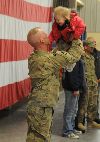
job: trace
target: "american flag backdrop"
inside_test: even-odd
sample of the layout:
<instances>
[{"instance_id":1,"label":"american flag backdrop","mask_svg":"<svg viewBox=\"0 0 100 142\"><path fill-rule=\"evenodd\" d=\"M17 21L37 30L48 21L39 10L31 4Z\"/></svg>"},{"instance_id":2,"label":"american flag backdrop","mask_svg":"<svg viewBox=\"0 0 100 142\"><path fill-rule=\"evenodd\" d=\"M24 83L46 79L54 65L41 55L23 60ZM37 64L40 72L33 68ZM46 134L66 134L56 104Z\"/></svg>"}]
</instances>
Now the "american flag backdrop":
<instances>
[{"instance_id":1,"label":"american flag backdrop","mask_svg":"<svg viewBox=\"0 0 100 142\"><path fill-rule=\"evenodd\" d=\"M32 51L32 49L27 42L27 34L30 29L34 27L40 27L44 29L47 33L49 33L51 29L52 17L52 10L53 0L0 0L0 109L10 106L20 100L24 98L22 97L28 96L30 88L31 88L30 84L30 80L28 74L28 64L27 59L29 55Z\"/></svg>"}]
</instances>

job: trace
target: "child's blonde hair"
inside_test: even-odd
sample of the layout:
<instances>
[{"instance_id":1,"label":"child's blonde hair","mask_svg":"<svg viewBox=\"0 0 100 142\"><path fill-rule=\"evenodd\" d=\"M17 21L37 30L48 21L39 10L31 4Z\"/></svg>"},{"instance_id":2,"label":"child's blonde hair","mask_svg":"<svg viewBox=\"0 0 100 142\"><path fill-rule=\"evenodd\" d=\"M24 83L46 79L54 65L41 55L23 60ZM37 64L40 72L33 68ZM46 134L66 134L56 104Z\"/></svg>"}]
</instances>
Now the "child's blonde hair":
<instances>
[{"instance_id":1,"label":"child's blonde hair","mask_svg":"<svg viewBox=\"0 0 100 142\"><path fill-rule=\"evenodd\" d=\"M55 8L54 11L54 16L57 16L58 15L62 17L66 17L66 16L70 18L70 12L71 10L65 7L59 6Z\"/></svg>"}]
</instances>

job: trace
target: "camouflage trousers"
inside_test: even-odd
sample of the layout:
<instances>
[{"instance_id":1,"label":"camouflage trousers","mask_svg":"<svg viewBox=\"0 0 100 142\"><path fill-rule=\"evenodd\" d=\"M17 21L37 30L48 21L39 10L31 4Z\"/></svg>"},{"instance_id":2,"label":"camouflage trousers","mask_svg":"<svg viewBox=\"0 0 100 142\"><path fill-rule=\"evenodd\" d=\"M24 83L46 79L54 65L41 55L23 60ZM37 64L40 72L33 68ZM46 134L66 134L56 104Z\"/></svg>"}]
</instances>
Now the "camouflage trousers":
<instances>
[{"instance_id":1,"label":"camouflage trousers","mask_svg":"<svg viewBox=\"0 0 100 142\"><path fill-rule=\"evenodd\" d=\"M76 121L78 121L75 123L83 123L84 125L85 121L85 115L87 112L87 94L80 93L78 104L78 109L77 116L76 120L77 119ZM76 125L77 125L78 124L76 124Z\"/></svg>"},{"instance_id":2,"label":"camouflage trousers","mask_svg":"<svg viewBox=\"0 0 100 142\"><path fill-rule=\"evenodd\" d=\"M98 108L98 92L97 87L93 87L95 86L91 87L93 86L89 87L88 90L88 100L87 113L87 121L89 122L93 121L96 117L97 112Z\"/></svg>"},{"instance_id":3,"label":"camouflage trousers","mask_svg":"<svg viewBox=\"0 0 100 142\"><path fill-rule=\"evenodd\" d=\"M53 108L45 107L41 108L43 107L37 107L33 105L28 105L27 110L27 117L28 129L26 142L50 142L51 138L51 128L52 122L53 112Z\"/></svg>"},{"instance_id":4,"label":"camouflage trousers","mask_svg":"<svg viewBox=\"0 0 100 142\"><path fill-rule=\"evenodd\" d=\"M97 87L88 87L88 91L87 95L82 95L84 96L81 95L79 99L79 103L78 106L79 104L78 109L79 107L77 116L78 122L79 123L85 123L83 122L86 115L87 115L87 120L88 122L92 122L96 117L98 106L98 94Z\"/></svg>"}]
</instances>

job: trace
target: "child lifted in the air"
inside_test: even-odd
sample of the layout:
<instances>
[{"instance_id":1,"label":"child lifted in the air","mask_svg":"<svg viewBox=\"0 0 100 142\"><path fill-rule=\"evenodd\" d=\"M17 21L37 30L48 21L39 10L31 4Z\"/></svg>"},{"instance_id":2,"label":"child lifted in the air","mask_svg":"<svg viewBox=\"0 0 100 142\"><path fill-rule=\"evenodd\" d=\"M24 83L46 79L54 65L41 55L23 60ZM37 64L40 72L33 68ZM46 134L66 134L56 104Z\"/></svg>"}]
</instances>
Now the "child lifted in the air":
<instances>
[{"instance_id":1,"label":"child lifted in the air","mask_svg":"<svg viewBox=\"0 0 100 142\"><path fill-rule=\"evenodd\" d=\"M70 48L71 47L76 46L78 46L76 45L80 43L80 36L84 33L86 26L83 21L78 15L76 11L72 11L69 9L65 7L59 6L54 9L54 22L52 26L52 30L49 36L49 39L51 43L54 41L56 42L58 49L59 50L66 50Z\"/></svg>"}]
</instances>

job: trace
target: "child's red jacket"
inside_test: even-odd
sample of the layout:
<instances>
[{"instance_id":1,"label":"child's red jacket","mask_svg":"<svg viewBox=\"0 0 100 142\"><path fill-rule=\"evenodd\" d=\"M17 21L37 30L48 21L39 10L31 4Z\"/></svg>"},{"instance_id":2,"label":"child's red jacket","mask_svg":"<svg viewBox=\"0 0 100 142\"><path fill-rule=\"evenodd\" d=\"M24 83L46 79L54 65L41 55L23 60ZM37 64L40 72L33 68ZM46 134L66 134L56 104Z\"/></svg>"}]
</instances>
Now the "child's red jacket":
<instances>
[{"instance_id":1,"label":"child's red jacket","mask_svg":"<svg viewBox=\"0 0 100 142\"><path fill-rule=\"evenodd\" d=\"M77 14L76 12L71 12L70 18L71 16L70 22L70 26L67 27L66 25L66 28L60 31L59 29L58 31L58 27L56 21L54 22L52 26L52 30L49 36L49 39L51 43L54 41L56 41L57 43L58 39L60 39L62 36L65 41L69 41L68 37L69 38L68 34L72 33L71 34L71 37L72 35L71 39L79 39L82 34L84 33L86 26L83 21Z\"/></svg>"}]
</instances>

